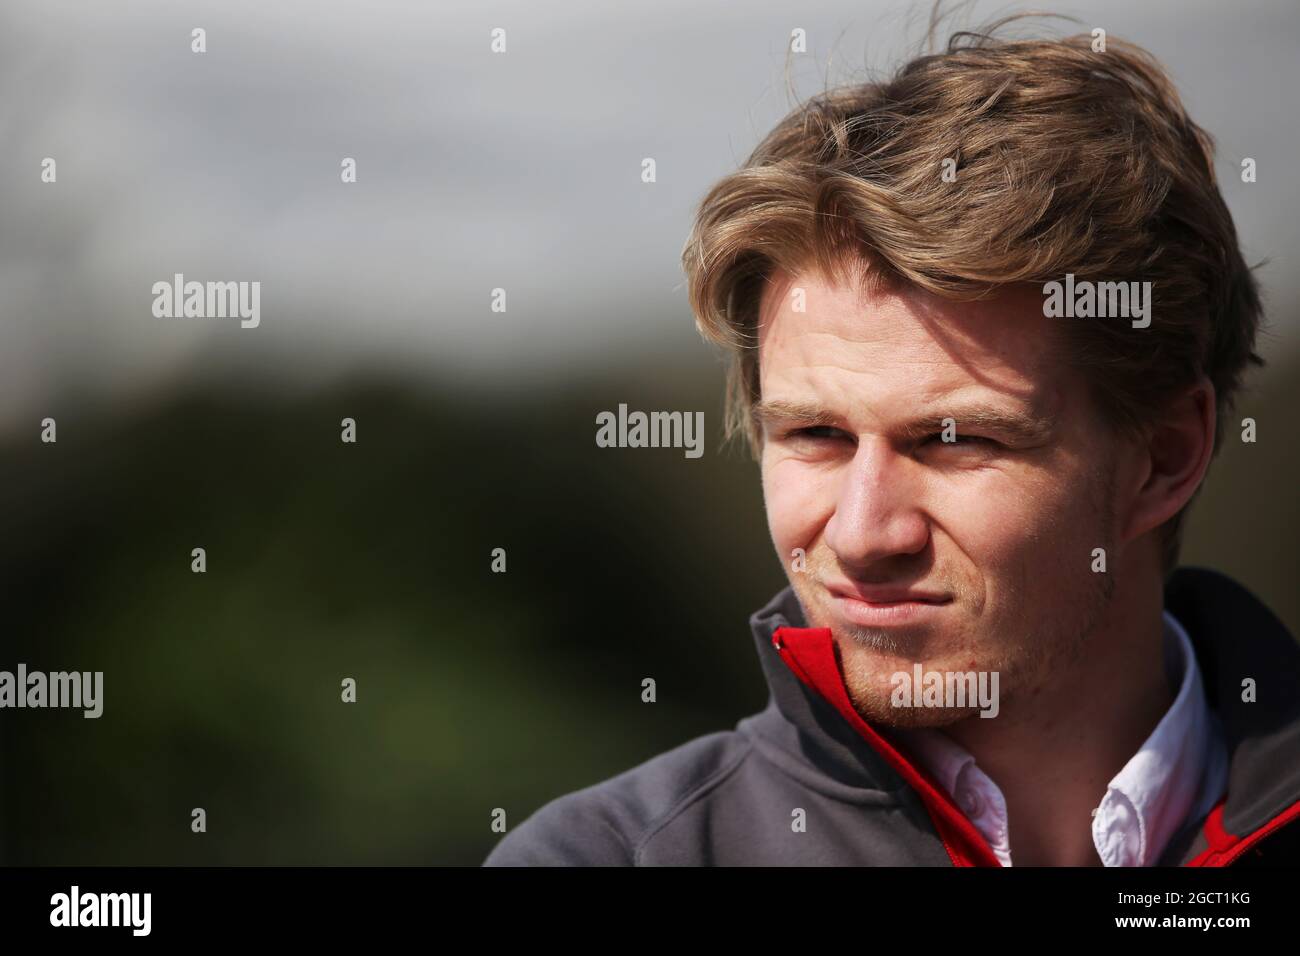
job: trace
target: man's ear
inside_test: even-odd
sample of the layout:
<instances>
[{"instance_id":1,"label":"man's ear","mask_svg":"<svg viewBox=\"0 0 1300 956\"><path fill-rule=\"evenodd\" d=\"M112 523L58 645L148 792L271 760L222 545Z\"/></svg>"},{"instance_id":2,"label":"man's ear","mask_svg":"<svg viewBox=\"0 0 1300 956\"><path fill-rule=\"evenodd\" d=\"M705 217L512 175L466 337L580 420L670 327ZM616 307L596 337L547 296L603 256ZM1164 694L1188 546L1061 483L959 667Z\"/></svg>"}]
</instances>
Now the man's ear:
<instances>
[{"instance_id":1,"label":"man's ear","mask_svg":"<svg viewBox=\"0 0 1300 956\"><path fill-rule=\"evenodd\" d=\"M1196 385L1184 391L1166 406L1160 417L1152 423L1137 451L1140 469L1140 483L1130 502L1122 530L1121 540L1131 541L1164 523L1175 515L1190 501L1203 479L1213 454L1216 429L1216 392L1210 380L1203 376Z\"/></svg>"}]
</instances>

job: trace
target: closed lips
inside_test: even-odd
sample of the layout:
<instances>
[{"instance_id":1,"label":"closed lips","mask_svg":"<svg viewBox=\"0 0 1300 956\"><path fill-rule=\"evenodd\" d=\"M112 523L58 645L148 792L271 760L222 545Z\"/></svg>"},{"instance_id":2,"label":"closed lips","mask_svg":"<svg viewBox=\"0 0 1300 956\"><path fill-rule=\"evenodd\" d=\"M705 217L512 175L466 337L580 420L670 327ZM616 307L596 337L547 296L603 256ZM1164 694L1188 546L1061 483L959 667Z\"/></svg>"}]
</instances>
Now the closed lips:
<instances>
[{"instance_id":1,"label":"closed lips","mask_svg":"<svg viewBox=\"0 0 1300 956\"><path fill-rule=\"evenodd\" d=\"M864 589L832 585L827 588L833 596L875 605L885 605L905 603L940 604L948 603L950 599L943 595L935 593L894 589Z\"/></svg>"}]
</instances>

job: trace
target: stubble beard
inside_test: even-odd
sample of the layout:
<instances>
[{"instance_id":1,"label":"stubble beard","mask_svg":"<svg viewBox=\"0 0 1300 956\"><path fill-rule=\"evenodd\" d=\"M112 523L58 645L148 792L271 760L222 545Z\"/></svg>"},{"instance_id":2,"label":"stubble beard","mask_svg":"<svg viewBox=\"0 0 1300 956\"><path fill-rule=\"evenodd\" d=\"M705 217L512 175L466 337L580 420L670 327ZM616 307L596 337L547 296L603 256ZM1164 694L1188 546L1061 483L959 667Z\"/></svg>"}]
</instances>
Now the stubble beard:
<instances>
[{"instance_id":1,"label":"stubble beard","mask_svg":"<svg viewBox=\"0 0 1300 956\"><path fill-rule=\"evenodd\" d=\"M1089 637L1105 617L1116 588L1110 572L1092 572L1087 558L1092 549L1078 545L1063 550L1068 562L1078 553L1083 571L1092 577L1067 605L1034 602L1041 620L1029 629L991 620L976 625L986 634L990 628L1015 633L1014 639L981 644L973 666L969 653L962 652L960 666L942 660L932 664L921 658L922 672L936 669L994 671L999 674L999 712L1014 700L1031 696L1074 668L1089 643ZM848 696L856 711L868 722L894 727L943 727L978 714L979 704L965 707L894 707L888 674L883 681L879 657L917 661L918 637L901 630L853 625L829 613L823 575L816 572L826 561L810 561L809 573L789 575L810 626L829 626ZM1114 510L1113 481L1109 474L1097 477L1090 496L1093 531L1107 555L1111 557ZM965 620L978 622L983 597L955 581L947 586L954 597L952 609L964 608L971 614ZM1019 575L1026 589L1033 587L1029 568L1022 567ZM1013 594L1004 604L1023 605ZM942 643L952 648L952 639ZM955 656L940 650L945 657Z\"/></svg>"}]
</instances>

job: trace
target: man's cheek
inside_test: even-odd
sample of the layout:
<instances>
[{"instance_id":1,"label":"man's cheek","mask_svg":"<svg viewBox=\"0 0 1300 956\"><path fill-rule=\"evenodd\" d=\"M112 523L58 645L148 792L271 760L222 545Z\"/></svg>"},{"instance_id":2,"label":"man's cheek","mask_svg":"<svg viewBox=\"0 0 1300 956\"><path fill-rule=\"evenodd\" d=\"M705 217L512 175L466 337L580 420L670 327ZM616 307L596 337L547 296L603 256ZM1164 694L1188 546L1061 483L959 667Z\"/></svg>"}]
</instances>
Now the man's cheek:
<instances>
[{"instance_id":1,"label":"man's cheek","mask_svg":"<svg viewBox=\"0 0 1300 956\"><path fill-rule=\"evenodd\" d=\"M1043 509L1044 500L1025 488L1009 494L1004 489L1002 493L983 493L976 499L959 503L949 500L946 504L947 519L939 521L961 550L986 572L1019 567L1033 554L1039 553L1059 530L1053 530L1069 516L1055 505Z\"/></svg>"},{"instance_id":2,"label":"man's cheek","mask_svg":"<svg viewBox=\"0 0 1300 956\"><path fill-rule=\"evenodd\" d=\"M1058 581L1068 568L1079 566L1080 555L1086 554L1083 544L1093 533L1088 509L1082 505L1086 495L1081 491L1072 492L1066 484L1058 482L1039 485L1023 485L1019 494L1000 503L1002 518L986 528L987 565L1010 584L1042 593L1050 593L1054 588L1051 582Z\"/></svg>"},{"instance_id":3,"label":"man's cheek","mask_svg":"<svg viewBox=\"0 0 1300 956\"><path fill-rule=\"evenodd\" d=\"M767 504L769 523L772 539L784 562L789 562L794 548L807 546L807 523L798 504L797 496L786 491L774 491L768 495Z\"/></svg>"},{"instance_id":4,"label":"man's cheek","mask_svg":"<svg viewBox=\"0 0 1300 956\"><path fill-rule=\"evenodd\" d=\"M792 469L778 469L764 473L764 495L769 527L773 540L784 561L788 564L795 548L806 548L816 536L823 509L816 494L817 486L813 481L799 480Z\"/></svg>"}]
</instances>

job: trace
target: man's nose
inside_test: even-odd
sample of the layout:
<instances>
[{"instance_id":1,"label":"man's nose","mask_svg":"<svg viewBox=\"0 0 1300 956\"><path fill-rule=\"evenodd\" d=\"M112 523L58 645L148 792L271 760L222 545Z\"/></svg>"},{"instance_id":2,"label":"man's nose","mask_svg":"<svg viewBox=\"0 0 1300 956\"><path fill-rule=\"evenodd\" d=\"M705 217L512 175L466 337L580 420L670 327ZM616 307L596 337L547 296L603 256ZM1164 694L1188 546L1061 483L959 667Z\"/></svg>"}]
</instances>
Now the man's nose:
<instances>
[{"instance_id":1,"label":"man's nose","mask_svg":"<svg viewBox=\"0 0 1300 956\"><path fill-rule=\"evenodd\" d=\"M893 557L918 553L926 547L930 533L929 522L920 504L922 477L917 472L918 464L910 458L890 448L886 441L875 439L861 439L851 463L842 476L834 512L825 529L825 541L844 565L862 566Z\"/></svg>"}]
</instances>

